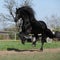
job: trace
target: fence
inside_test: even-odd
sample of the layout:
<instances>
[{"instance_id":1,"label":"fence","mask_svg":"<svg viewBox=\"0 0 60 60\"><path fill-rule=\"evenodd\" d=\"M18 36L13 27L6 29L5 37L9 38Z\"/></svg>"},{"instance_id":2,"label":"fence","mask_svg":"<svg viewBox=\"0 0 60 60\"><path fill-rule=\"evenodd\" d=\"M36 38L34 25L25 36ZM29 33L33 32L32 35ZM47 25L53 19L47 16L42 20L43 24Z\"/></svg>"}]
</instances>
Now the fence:
<instances>
[{"instance_id":1,"label":"fence","mask_svg":"<svg viewBox=\"0 0 60 60\"><path fill-rule=\"evenodd\" d=\"M10 31L0 31L0 40L19 40L18 32ZM55 33L56 38L54 39L58 38L56 39L60 41L60 32L55 32ZM41 35L40 34L40 36L41 36Z\"/></svg>"},{"instance_id":2,"label":"fence","mask_svg":"<svg viewBox=\"0 0 60 60\"><path fill-rule=\"evenodd\" d=\"M16 40L20 38L17 36L17 32L9 31L0 31L0 40Z\"/></svg>"}]
</instances>

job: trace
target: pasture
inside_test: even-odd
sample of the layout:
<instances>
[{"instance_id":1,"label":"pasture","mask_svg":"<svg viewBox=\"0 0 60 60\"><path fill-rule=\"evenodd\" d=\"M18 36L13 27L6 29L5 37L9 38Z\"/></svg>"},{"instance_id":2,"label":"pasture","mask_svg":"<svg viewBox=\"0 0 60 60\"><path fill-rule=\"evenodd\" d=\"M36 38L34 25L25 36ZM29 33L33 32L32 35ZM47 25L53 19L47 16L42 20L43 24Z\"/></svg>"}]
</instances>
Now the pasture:
<instances>
[{"instance_id":1,"label":"pasture","mask_svg":"<svg viewBox=\"0 0 60 60\"><path fill-rule=\"evenodd\" d=\"M23 46L19 40L16 41L12 40L5 41L7 40L3 41L5 40L1 40L0 43L0 60L60 60L60 42L58 41L54 41L51 43L46 43L44 44L44 48L43 52L39 51L40 45L41 45L40 42L37 42L37 46L35 47L33 47L31 43L27 43L24 45Z\"/></svg>"}]
</instances>

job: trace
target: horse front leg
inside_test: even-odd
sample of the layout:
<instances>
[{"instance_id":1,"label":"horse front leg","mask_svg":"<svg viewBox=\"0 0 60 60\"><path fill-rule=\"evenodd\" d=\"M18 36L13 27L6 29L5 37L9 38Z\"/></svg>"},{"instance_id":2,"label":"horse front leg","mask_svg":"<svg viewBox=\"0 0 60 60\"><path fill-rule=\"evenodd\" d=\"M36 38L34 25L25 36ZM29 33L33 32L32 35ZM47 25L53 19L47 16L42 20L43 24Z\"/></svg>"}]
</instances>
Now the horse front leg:
<instances>
[{"instance_id":1,"label":"horse front leg","mask_svg":"<svg viewBox=\"0 0 60 60\"><path fill-rule=\"evenodd\" d=\"M18 34L21 40L21 43L24 44L25 44L25 40L26 40L24 36L26 35L22 32L21 32Z\"/></svg>"}]
</instances>

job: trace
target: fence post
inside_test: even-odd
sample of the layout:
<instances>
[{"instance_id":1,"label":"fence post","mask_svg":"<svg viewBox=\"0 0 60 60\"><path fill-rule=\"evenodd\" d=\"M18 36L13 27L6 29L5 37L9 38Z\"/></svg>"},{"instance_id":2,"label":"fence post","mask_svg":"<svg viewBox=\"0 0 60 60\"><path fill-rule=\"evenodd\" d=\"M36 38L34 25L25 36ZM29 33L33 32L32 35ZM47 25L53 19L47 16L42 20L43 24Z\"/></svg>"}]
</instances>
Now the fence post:
<instances>
[{"instance_id":1,"label":"fence post","mask_svg":"<svg viewBox=\"0 0 60 60\"><path fill-rule=\"evenodd\" d=\"M15 41L16 39L17 35L16 37L16 31L15 34Z\"/></svg>"}]
</instances>

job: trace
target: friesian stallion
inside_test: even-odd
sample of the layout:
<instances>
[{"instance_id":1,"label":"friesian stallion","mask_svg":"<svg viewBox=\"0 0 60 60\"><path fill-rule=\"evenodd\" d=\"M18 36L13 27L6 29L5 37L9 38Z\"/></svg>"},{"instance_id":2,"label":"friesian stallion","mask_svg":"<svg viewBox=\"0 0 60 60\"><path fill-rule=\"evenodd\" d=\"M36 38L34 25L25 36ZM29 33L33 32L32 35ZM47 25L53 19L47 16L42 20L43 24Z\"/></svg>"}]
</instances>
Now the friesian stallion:
<instances>
[{"instance_id":1,"label":"friesian stallion","mask_svg":"<svg viewBox=\"0 0 60 60\"><path fill-rule=\"evenodd\" d=\"M36 40L32 43L36 45L36 42L38 38L38 34L41 34L41 44L42 42L41 47L40 49L43 50L43 46L45 41L46 43L46 38L49 37L50 38L54 38L54 34L52 33L50 29L48 29L46 23L43 21L37 21L34 15L35 15L33 9L29 6L23 6L17 9L16 10L15 22L17 23L17 21L21 20L23 21L22 26L21 25L22 30L23 31L19 32L19 36L21 40L22 44L24 44L26 39L25 37L29 35L29 34L33 34L36 39ZM20 22L21 22L22 21L20 21ZM20 26L20 25L19 24L19 26Z\"/></svg>"}]
</instances>

